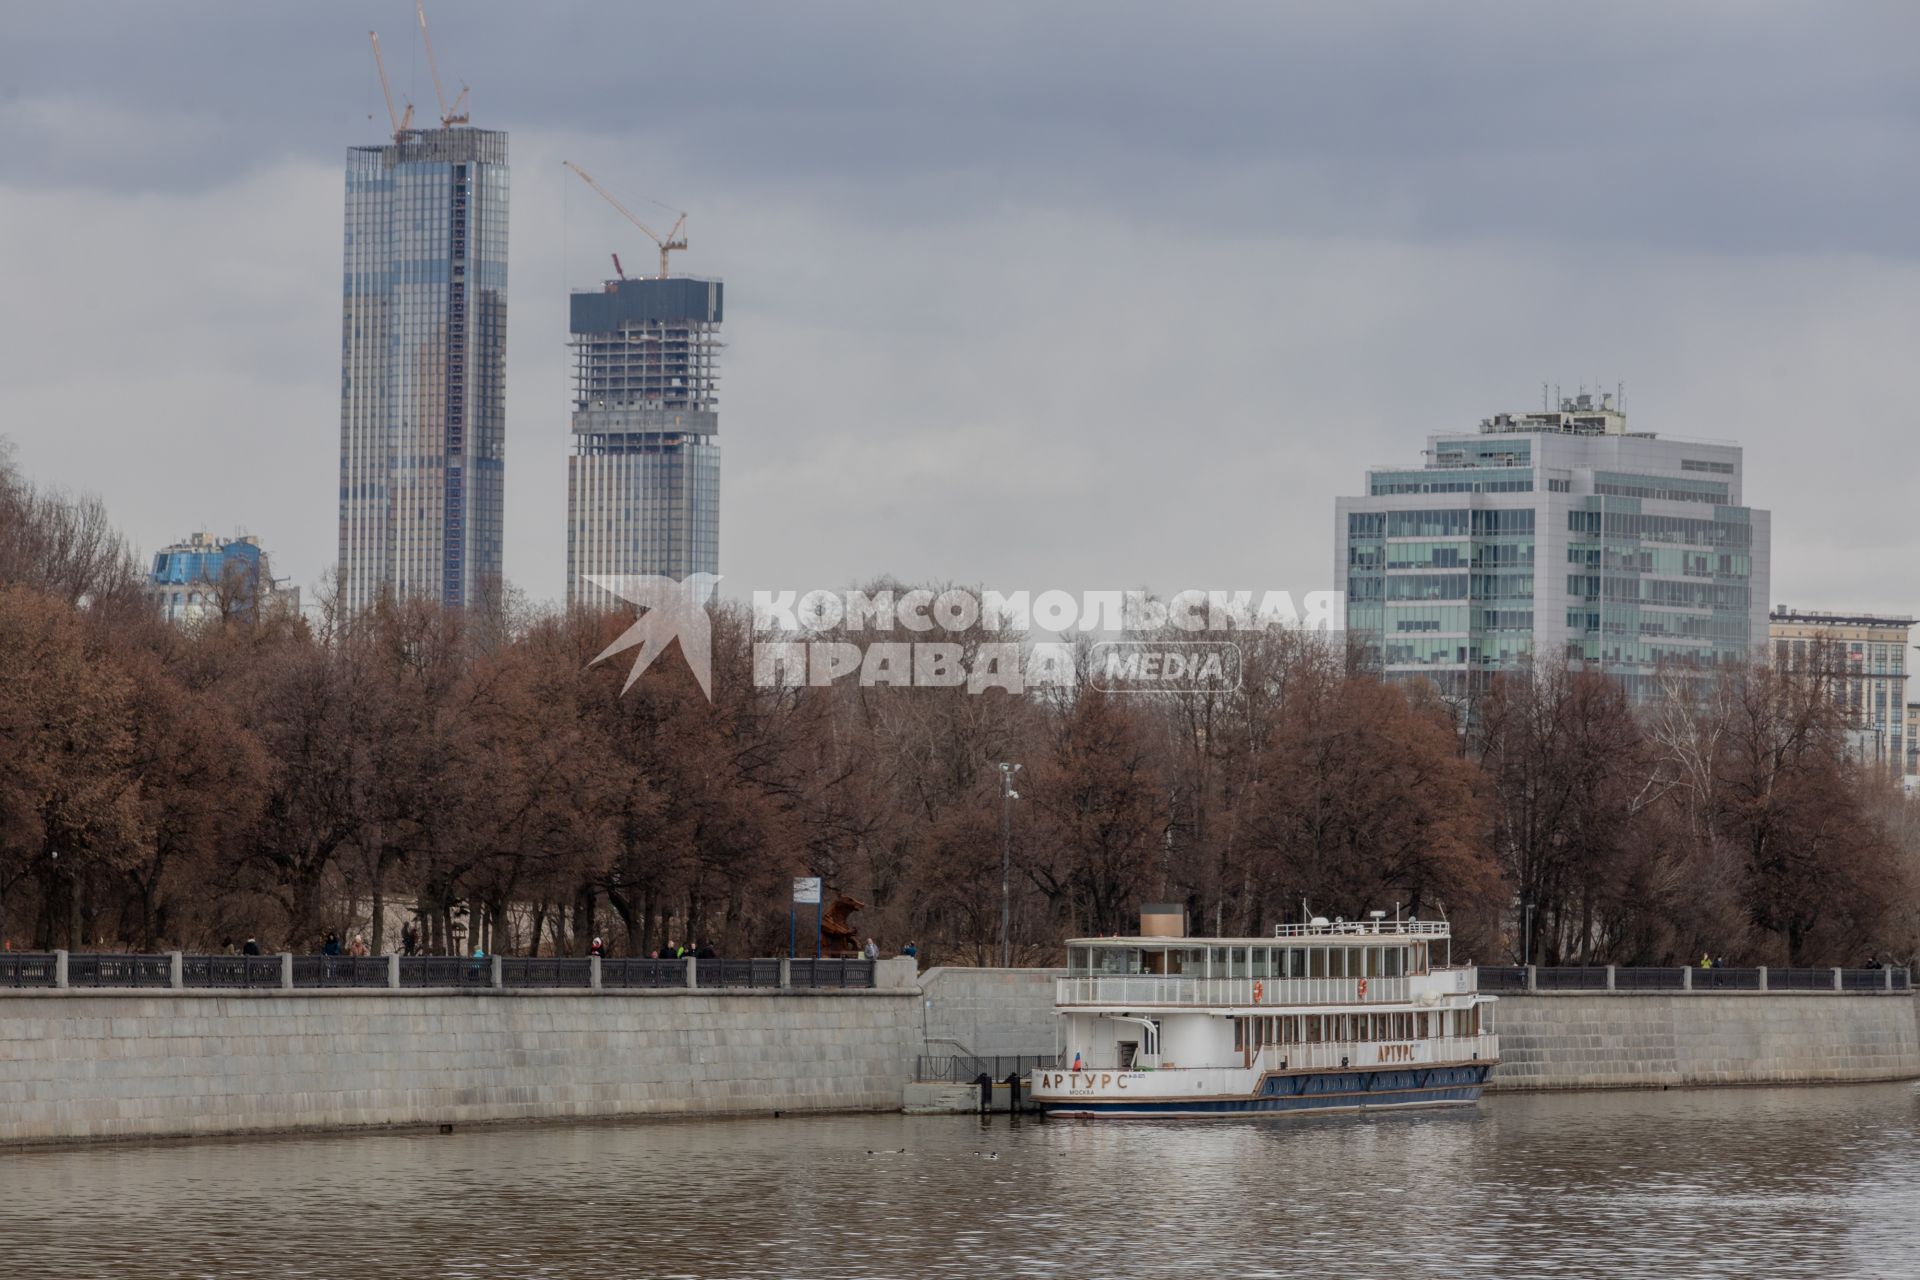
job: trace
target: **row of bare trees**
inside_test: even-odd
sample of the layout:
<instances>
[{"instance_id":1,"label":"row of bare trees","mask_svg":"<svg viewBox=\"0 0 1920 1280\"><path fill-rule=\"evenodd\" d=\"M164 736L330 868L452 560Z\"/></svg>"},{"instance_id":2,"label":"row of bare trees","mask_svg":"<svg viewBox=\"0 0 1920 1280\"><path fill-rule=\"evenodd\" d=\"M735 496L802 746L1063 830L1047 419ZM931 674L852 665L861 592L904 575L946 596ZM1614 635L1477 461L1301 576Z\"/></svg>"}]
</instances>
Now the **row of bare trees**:
<instances>
[{"instance_id":1,"label":"row of bare trees","mask_svg":"<svg viewBox=\"0 0 1920 1280\"><path fill-rule=\"evenodd\" d=\"M184 630L160 624L138 596L136 567L97 503L34 490L0 462L0 938L14 948L216 948L255 935L267 949L310 949L328 930L392 947L404 920L429 948L582 953L595 935L627 955L697 939L736 955L785 947L790 876L815 875L864 903L861 932L950 961L990 963L999 953L1003 850L1001 762L1022 764L1010 827L1012 936L1020 959L1051 962L1062 937L1130 930L1143 900L1185 900L1198 930L1247 935L1300 915L1403 909L1452 918L1465 953L1486 961L1658 963L1714 954L1754 963L1842 963L1914 950L1919 829L1895 781L1847 759L1844 724L1822 677L1755 666L1673 681L1664 698L1635 709L1606 676L1549 666L1496 679L1467 716L1421 687L1380 683L1312 635L1242 632L1239 685L1183 694L1102 691L1086 680L1022 693L837 683L771 688L754 683L751 618L735 606L715 606L712 702L671 652L624 694L625 661L592 662L630 618L517 610L472 617L418 602L389 603L352 619L227 616ZM953 638L968 650L996 637L977 629Z\"/></svg>"}]
</instances>

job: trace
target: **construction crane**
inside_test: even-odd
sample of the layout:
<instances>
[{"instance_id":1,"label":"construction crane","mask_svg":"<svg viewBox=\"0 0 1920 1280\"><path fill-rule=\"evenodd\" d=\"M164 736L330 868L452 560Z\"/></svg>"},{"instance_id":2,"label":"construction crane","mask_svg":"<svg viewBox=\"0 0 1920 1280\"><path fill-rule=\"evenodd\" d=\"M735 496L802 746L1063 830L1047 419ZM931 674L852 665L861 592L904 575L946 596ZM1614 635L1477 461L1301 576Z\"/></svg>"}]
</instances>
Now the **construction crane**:
<instances>
[{"instance_id":1,"label":"construction crane","mask_svg":"<svg viewBox=\"0 0 1920 1280\"><path fill-rule=\"evenodd\" d=\"M433 48L423 0L416 0L416 11L424 48L440 112L441 126L445 128L469 122L469 115L464 108L469 88L463 83L459 94L450 107L445 98Z\"/></svg>"},{"instance_id":2,"label":"construction crane","mask_svg":"<svg viewBox=\"0 0 1920 1280\"><path fill-rule=\"evenodd\" d=\"M659 278L664 279L669 276L669 255L671 251L687 249L688 244L682 232L687 215L679 210L677 220L664 238L652 230L617 199L581 168L569 161L563 161L564 165L572 171L622 215L656 243L660 253Z\"/></svg>"},{"instance_id":3,"label":"construction crane","mask_svg":"<svg viewBox=\"0 0 1920 1280\"><path fill-rule=\"evenodd\" d=\"M396 113L390 85L376 32L369 30L369 36L393 132L394 141L398 143L404 141L404 136L412 128L413 103L407 102L403 116Z\"/></svg>"},{"instance_id":4,"label":"construction crane","mask_svg":"<svg viewBox=\"0 0 1920 1280\"><path fill-rule=\"evenodd\" d=\"M611 255L614 268L617 276L620 280L625 281L626 277L617 252Z\"/></svg>"}]
</instances>

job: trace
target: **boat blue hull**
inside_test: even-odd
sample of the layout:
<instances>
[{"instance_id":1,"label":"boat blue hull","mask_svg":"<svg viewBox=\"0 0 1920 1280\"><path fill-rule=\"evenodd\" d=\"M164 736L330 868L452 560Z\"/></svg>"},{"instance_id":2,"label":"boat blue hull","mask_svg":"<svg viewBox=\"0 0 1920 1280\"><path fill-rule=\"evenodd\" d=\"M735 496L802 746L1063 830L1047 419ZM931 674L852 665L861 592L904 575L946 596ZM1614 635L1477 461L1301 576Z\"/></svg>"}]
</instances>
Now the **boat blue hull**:
<instances>
[{"instance_id":1,"label":"boat blue hull","mask_svg":"<svg viewBox=\"0 0 1920 1280\"><path fill-rule=\"evenodd\" d=\"M1034 1098L1043 1111L1065 1117L1180 1117L1259 1116L1472 1104L1479 1099L1492 1064L1475 1063L1440 1067L1272 1074L1265 1077L1255 1095L1220 1098L1139 1099Z\"/></svg>"}]
</instances>

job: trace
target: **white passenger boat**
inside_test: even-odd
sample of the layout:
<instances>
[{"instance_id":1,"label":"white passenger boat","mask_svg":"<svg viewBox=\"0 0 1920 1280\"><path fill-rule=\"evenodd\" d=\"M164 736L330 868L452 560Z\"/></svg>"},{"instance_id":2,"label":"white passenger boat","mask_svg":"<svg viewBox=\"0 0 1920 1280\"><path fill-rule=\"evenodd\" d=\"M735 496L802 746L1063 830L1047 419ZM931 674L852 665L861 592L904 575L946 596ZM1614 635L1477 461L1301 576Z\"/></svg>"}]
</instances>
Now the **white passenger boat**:
<instances>
[{"instance_id":1,"label":"white passenger boat","mask_svg":"<svg viewBox=\"0 0 1920 1280\"><path fill-rule=\"evenodd\" d=\"M1450 928L1444 921L1388 920L1378 911L1365 921L1325 920L1276 927L1271 938L1188 938L1179 908L1148 907L1140 936L1069 940L1067 976L1057 981L1056 1010L1066 1021L1061 1066L1033 1071L1029 1096L1046 1113L1071 1117L1171 1117L1256 1116L1469 1104L1476 1102L1499 1053L1491 1016L1494 997L1477 992L1474 968L1450 966Z\"/></svg>"}]
</instances>

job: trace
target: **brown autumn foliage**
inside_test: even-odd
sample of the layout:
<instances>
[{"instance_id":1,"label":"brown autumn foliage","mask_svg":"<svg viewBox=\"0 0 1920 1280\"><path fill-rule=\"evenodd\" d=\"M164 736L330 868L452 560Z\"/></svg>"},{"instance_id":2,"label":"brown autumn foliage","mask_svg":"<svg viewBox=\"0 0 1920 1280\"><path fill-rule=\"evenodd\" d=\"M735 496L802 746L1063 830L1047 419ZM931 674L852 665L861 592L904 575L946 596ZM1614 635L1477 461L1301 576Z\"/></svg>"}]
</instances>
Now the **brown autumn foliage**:
<instances>
[{"instance_id":1,"label":"brown autumn foliage","mask_svg":"<svg viewBox=\"0 0 1920 1280\"><path fill-rule=\"evenodd\" d=\"M626 661L592 662L631 618L498 609L466 617L417 602L388 602L357 618L253 619L237 608L184 632L158 625L139 601L135 565L97 503L32 490L0 459L0 938L15 948L214 949L254 935L267 950L311 949L329 930L391 948L407 921L427 948L582 954L597 935L617 954L646 954L669 942L708 941L723 954L773 953L786 946L791 876L814 875L866 904L854 927L892 949L912 939L935 961L997 963L1005 857L1015 962L1056 963L1062 937L1129 930L1143 901L1184 901L1197 931L1251 935L1304 912L1355 917L1375 908L1448 916L1467 955L1544 963L1675 963L1709 952L1749 963L1828 964L1912 951L1920 929L1920 821L1889 779L1850 762L1829 686L1760 666L1674 680L1656 705L1635 709L1605 676L1547 665L1494 679L1467 722L1423 688L1381 683L1301 632L1240 633L1240 679L1177 696L1092 681L1084 643L1076 682L1022 693L838 682L767 688L753 680L752 618L736 606L715 606L712 701L671 652L625 693ZM941 636L966 661L998 636L978 626ZM1001 763L1021 764L1004 838ZM869 631L867 642L927 639Z\"/></svg>"}]
</instances>

